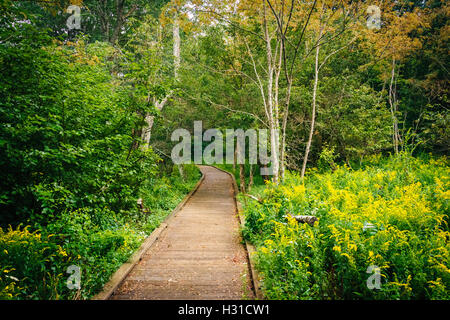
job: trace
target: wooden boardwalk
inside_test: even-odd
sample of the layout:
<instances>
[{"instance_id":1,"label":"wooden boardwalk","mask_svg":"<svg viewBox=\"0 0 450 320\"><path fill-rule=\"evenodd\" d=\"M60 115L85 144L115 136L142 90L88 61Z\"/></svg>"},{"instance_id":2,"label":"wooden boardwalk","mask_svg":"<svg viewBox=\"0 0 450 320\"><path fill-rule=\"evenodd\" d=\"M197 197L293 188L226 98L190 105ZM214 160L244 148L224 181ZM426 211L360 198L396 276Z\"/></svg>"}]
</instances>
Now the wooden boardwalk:
<instances>
[{"instance_id":1,"label":"wooden boardwalk","mask_svg":"<svg viewBox=\"0 0 450 320\"><path fill-rule=\"evenodd\" d=\"M215 168L206 166L199 166L205 177L204 181L182 209L168 221L168 225L154 245L146 252L142 259L133 269L115 292L110 299L122 300L126 299L183 300L197 300L201 299L222 300L247 298L252 299L253 295L250 284L250 276L248 271L247 256L239 234L239 225L236 213L232 180L229 175Z\"/></svg>"}]
</instances>

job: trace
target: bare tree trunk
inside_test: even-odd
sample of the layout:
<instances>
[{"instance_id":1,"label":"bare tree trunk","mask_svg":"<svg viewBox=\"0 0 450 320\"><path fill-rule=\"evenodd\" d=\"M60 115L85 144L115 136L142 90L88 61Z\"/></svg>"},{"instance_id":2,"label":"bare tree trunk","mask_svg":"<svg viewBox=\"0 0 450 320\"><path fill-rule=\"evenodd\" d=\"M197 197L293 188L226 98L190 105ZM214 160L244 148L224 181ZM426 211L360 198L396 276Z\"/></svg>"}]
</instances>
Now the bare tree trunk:
<instances>
[{"instance_id":1,"label":"bare tree trunk","mask_svg":"<svg viewBox=\"0 0 450 320\"><path fill-rule=\"evenodd\" d=\"M180 67L181 62L180 49L180 27L178 17L178 8L177 6L174 18L173 27L173 46L174 66L174 72L175 78L177 81L178 77L178 71Z\"/></svg>"},{"instance_id":2,"label":"bare tree trunk","mask_svg":"<svg viewBox=\"0 0 450 320\"><path fill-rule=\"evenodd\" d=\"M242 163L239 163L239 169L240 187L240 192L245 193L245 164ZM242 152L240 149L240 144L238 141L236 144L235 150L236 154L240 154ZM245 151L245 147L244 145L244 149ZM243 159L245 160L245 158ZM243 162L245 163L245 161Z\"/></svg>"},{"instance_id":3,"label":"bare tree trunk","mask_svg":"<svg viewBox=\"0 0 450 320\"><path fill-rule=\"evenodd\" d=\"M237 145L236 143L234 150L233 166L233 172L236 172L237 156Z\"/></svg>"},{"instance_id":4,"label":"bare tree trunk","mask_svg":"<svg viewBox=\"0 0 450 320\"><path fill-rule=\"evenodd\" d=\"M154 116L148 113L145 117L146 126L142 131L141 139L143 140L142 149L144 150L148 150L150 143L152 130L154 123ZM153 102L155 106L155 108L161 111L164 107L167 101L168 97L166 97L160 102L153 98Z\"/></svg>"},{"instance_id":5,"label":"bare tree trunk","mask_svg":"<svg viewBox=\"0 0 450 320\"><path fill-rule=\"evenodd\" d=\"M116 3L117 7L116 14L117 23L113 31L112 37L111 37L110 41L113 45L115 43L119 36L119 34L123 25L123 13L124 1L122 0L117 0Z\"/></svg>"},{"instance_id":6,"label":"bare tree trunk","mask_svg":"<svg viewBox=\"0 0 450 320\"><path fill-rule=\"evenodd\" d=\"M264 71L266 77L266 84L262 80L262 76L258 71L258 67L248 44L244 39L253 67L256 78L255 81L260 91L268 126L270 131L270 151L271 155L270 160L272 161L271 168L272 182L279 183L280 163L280 137L279 130L280 126L279 119L278 88L279 76L279 68L277 70L277 66L280 62L278 55L278 50L281 39L277 38L277 45L275 50L273 51L271 42L273 38L270 34L267 19L266 1L262 2L261 23L261 28L265 45L267 63L267 67ZM260 168L267 172L268 164L261 164ZM265 181L269 178L265 173Z\"/></svg>"},{"instance_id":7,"label":"bare tree trunk","mask_svg":"<svg viewBox=\"0 0 450 320\"><path fill-rule=\"evenodd\" d=\"M285 177L286 165L286 132L288 116L289 112L290 94L290 90L291 85L289 84L287 99L283 116L282 127L281 132L282 130L280 157L280 177L281 181L283 181Z\"/></svg>"},{"instance_id":8,"label":"bare tree trunk","mask_svg":"<svg viewBox=\"0 0 450 320\"><path fill-rule=\"evenodd\" d=\"M183 164L179 164L177 165L180 176L184 181L185 178L185 173Z\"/></svg>"},{"instance_id":9,"label":"bare tree trunk","mask_svg":"<svg viewBox=\"0 0 450 320\"><path fill-rule=\"evenodd\" d=\"M286 165L286 134L287 124L289 112L289 107L291 94L292 84L292 78L291 78L287 75L288 86L287 91L285 106L285 108L283 114L282 126L281 131L282 131L281 144L281 148L280 153L281 151L280 160L281 164L280 165L280 175L281 181L283 181L285 177Z\"/></svg>"},{"instance_id":10,"label":"bare tree trunk","mask_svg":"<svg viewBox=\"0 0 450 320\"><path fill-rule=\"evenodd\" d=\"M398 120L396 115L397 111L397 106L396 95L394 86L395 76L395 70L396 62L394 57L392 60L391 78L389 90L389 100L390 108L393 124L393 138L394 150L397 155L399 152L399 143L400 137L398 127Z\"/></svg>"},{"instance_id":11,"label":"bare tree trunk","mask_svg":"<svg viewBox=\"0 0 450 320\"><path fill-rule=\"evenodd\" d=\"M276 109L278 107L273 105L278 103L274 99L274 67L272 51L271 40L269 34L266 13L265 1L263 4L263 15L264 37L266 43L267 65L268 63L267 78L268 82L267 87L267 98L269 119L271 152L272 158L273 182L278 184L279 176L279 131L278 133L279 126Z\"/></svg>"},{"instance_id":12,"label":"bare tree trunk","mask_svg":"<svg viewBox=\"0 0 450 320\"><path fill-rule=\"evenodd\" d=\"M250 164L249 180L248 189L247 191L250 192L252 188L254 182L253 165L254 164Z\"/></svg>"},{"instance_id":13,"label":"bare tree trunk","mask_svg":"<svg viewBox=\"0 0 450 320\"><path fill-rule=\"evenodd\" d=\"M312 114L311 120L311 124L309 136L307 143L302 169L301 176L303 178L305 174L308 158L312 142L315 127L316 109L316 103L317 91L319 71L319 58L320 44L320 39L319 41L316 46L315 63L315 75L313 91ZM323 29L321 26L318 39L321 38Z\"/></svg>"},{"instance_id":14,"label":"bare tree trunk","mask_svg":"<svg viewBox=\"0 0 450 320\"><path fill-rule=\"evenodd\" d=\"M275 112L274 112L276 120L277 128L278 131L277 136L277 152L279 164L278 165L278 170L279 174L278 180L283 180L284 176L284 155L285 147L284 149L285 137L285 130L282 129L281 134L281 143L280 140L280 126L279 121L280 121L279 98L279 81L282 68L283 61L283 57L284 47L283 49L284 42L280 39L278 40L279 44L279 50L274 50L279 56L275 58L276 64L276 72L274 85L275 89L275 96L274 100ZM284 115L283 117L283 126L284 124Z\"/></svg>"},{"instance_id":15,"label":"bare tree trunk","mask_svg":"<svg viewBox=\"0 0 450 320\"><path fill-rule=\"evenodd\" d=\"M245 187L246 183L245 178L245 164L239 164L240 172L239 171L240 183L240 190L242 193L246 193L246 189Z\"/></svg>"},{"instance_id":16,"label":"bare tree trunk","mask_svg":"<svg viewBox=\"0 0 450 320\"><path fill-rule=\"evenodd\" d=\"M144 150L148 150L150 144L151 134L152 129L154 122L154 116L149 114L148 113L145 117L145 121L147 125L142 131L142 135L141 137L143 141L143 145L142 146Z\"/></svg>"},{"instance_id":17,"label":"bare tree trunk","mask_svg":"<svg viewBox=\"0 0 450 320\"><path fill-rule=\"evenodd\" d=\"M178 73L181 63L181 52L180 48L181 44L180 33L180 26L178 16L178 6L176 6L176 10L174 15L173 30L173 45L174 67L174 75L176 82L178 79ZM181 177L184 181L185 177L184 168L182 164L179 164L178 167L180 174Z\"/></svg>"},{"instance_id":18,"label":"bare tree trunk","mask_svg":"<svg viewBox=\"0 0 450 320\"><path fill-rule=\"evenodd\" d=\"M306 27L309 23L310 17L316 6L317 1L315 0L314 1L300 36L294 50L292 62L290 69L288 67L288 61L286 53L286 47L285 43L286 39L286 34L288 30L289 22L291 21L292 13L294 9L294 1L292 1L289 15L286 23L286 27L284 27L284 16L285 12L284 9L285 2L282 0L282 8L278 14L269 0L266 0L277 22L277 28L280 39L280 59L279 70L281 70L282 62L283 60L286 80L288 84L287 89L285 105L283 112L283 116L281 128L282 131L280 151L280 179L284 181L286 166L286 131L289 112L289 108L293 79L294 65ZM277 122L279 119L277 116ZM278 104L278 97L277 102Z\"/></svg>"}]
</instances>

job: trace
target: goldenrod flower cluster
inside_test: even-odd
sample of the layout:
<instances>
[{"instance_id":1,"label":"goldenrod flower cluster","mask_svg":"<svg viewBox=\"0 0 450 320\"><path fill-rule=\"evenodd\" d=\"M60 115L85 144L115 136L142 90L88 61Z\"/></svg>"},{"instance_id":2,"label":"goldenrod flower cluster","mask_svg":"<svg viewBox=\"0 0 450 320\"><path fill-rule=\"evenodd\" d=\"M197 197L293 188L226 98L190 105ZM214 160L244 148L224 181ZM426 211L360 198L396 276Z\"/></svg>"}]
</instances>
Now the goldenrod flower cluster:
<instances>
[{"instance_id":1,"label":"goldenrod flower cluster","mask_svg":"<svg viewBox=\"0 0 450 320\"><path fill-rule=\"evenodd\" d=\"M263 204L251 203L245 208L247 225L244 234L258 246L258 267L262 273L265 293L268 298L279 299L449 299L450 269L449 221L450 171L447 158L433 159L427 161L404 156L387 159L378 157L370 159L370 164L358 170L353 170L345 166L337 168L334 172L312 173L302 180L296 175L290 174L281 186L268 185L264 191ZM376 266L380 273L381 289L369 289L366 282L372 274L367 273L369 266ZM320 219L314 226L299 223L294 219L294 215L314 215Z\"/></svg>"}]
</instances>

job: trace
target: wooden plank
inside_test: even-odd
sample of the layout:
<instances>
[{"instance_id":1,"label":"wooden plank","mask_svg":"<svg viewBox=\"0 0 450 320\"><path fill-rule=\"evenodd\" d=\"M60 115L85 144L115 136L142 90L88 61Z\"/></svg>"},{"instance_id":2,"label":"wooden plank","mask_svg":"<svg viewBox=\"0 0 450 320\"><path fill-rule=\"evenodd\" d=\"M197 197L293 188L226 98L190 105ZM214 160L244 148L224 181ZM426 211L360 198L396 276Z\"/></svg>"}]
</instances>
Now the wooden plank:
<instances>
[{"instance_id":1,"label":"wooden plank","mask_svg":"<svg viewBox=\"0 0 450 320\"><path fill-rule=\"evenodd\" d=\"M239 222L235 214L236 210L234 196L232 189L232 179L215 168L207 166L200 166L205 178L202 184L189 200L179 207L178 213L171 216L167 221L167 227L156 242L151 247L129 273L126 278L114 292L110 299L176 299L180 297L187 299L241 299L249 290L244 290L244 284L250 288L250 285L243 276L248 273L248 264L246 251L241 242L239 230Z\"/></svg>"},{"instance_id":2,"label":"wooden plank","mask_svg":"<svg viewBox=\"0 0 450 320\"><path fill-rule=\"evenodd\" d=\"M245 244L248 260L248 264L251 276L251 279L255 296L259 300L264 300L264 296L262 292L261 285L261 279L259 274L256 268L254 255L256 251L253 245L249 243L249 242L245 240ZM242 205L237 199L236 197L239 191L234 175L224 170L216 168L228 174L232 178L233 182L234 197L236 205L237 214L239 218L241 229L245 227L245 218L243 214Z\"/></svg>"},{"instance_id":3,"label":"wooden plank","mask_svg":"<svg viewBox=\"0 0 450 320\"><path fill-rule=\"evenodd\" d=\"M173 211L165 219L158 228L153 231L146 239L137 251L131 256L129 260L120 267L112 276L110 280L106 283L101 292L94 296L91 300L106 300L110 298L128 275L136 264L140 261L149 249L158 239L161 234L168 226L168 221L172 219L186 204L193 195L198 189L206 176L202 175L200 179L195 186Z\"/></svg>"}]
</instances>

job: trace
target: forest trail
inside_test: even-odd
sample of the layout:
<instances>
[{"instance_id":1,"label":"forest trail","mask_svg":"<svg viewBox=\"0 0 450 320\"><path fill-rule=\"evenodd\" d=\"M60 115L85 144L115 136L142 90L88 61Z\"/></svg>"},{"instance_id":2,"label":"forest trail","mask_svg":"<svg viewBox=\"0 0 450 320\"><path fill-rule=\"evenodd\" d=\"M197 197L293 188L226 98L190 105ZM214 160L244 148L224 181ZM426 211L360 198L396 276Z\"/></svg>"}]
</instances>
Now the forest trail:
<instances>
[{"instance_id":1,"label":"forest trail","mask_svg":"<svg viewBox=\"0 0 450 320\"><path fill-rule=\"evenodd\" d=\"M158 239L128 275L110 299L123 300L129 299L180 300L201 300L206 299L217 300L253 298L247 262L247 255L244 247L241 243L232 179L228 174L210 166L198 166L205 176L204 181L182 209L167 222L168 226Z\"/></svg>"}]
</instances>

